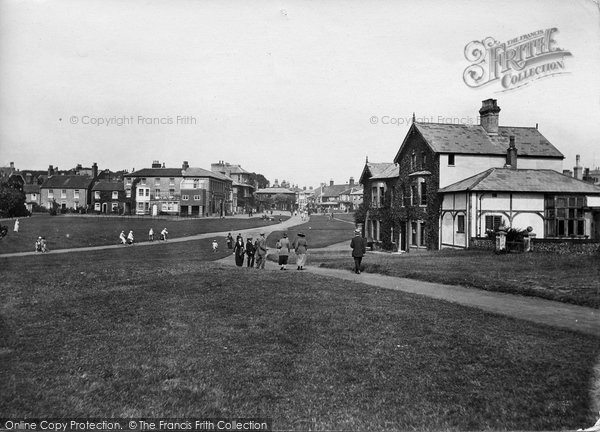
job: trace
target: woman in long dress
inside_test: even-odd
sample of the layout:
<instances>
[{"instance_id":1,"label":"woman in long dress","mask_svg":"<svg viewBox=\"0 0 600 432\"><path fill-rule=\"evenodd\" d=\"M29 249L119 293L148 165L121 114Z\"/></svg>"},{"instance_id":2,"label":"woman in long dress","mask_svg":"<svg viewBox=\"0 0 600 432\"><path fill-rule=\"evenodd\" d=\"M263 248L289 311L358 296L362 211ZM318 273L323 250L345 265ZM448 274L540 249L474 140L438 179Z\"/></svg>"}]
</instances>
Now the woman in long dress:
<instances>
[{"instance_id":1,"label":"woman in long dress","mask_svg":"<svg viewBox=\"0 0 600 432\"><path fill-rule=\"evenodd\" d=\"M297 233L298 236L294 243L294 247L297 258L296 262L297 264L297 270L303 270L306 263L306 255L308 247L306 239L304 233Z\"/></svg>"},{"instance_id":2,"label":"woman in long dress","mask_svg":"<svg viewBox=\"0 0 600 432\"><path fill-rule=\"evenodd\" d=\"M234 247L234 252L236 265L240 267L243 266L244 261L245 251L243 239L241 236L238 236L236 243Z\"/></svg>"}]
</instances>

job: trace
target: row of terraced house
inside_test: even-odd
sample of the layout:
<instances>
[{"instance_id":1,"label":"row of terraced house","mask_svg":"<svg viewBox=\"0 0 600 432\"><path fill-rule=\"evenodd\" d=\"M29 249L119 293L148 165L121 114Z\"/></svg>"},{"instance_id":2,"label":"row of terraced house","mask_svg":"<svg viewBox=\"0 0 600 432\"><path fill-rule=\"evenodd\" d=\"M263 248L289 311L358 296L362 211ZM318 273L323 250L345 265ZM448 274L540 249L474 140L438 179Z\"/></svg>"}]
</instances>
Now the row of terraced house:
<instances>
[{"instance_id":1,"label":"row of terraced house","mask_svg":"<svg viewBox=\"0 0 600 432\"><path fill-rule=\"evenodd\" d=\"M254 192L257 186L251 182L250 173L239 166L220 161L211 165L211 171L202 168L190 167L186 160L180 168L169 168L155 160L150 168L146 168L129 173L125 171L113 172L109 170L99 171L96 163L90 168L84 168L80 165L69 171L60 171L50 165L47 171L17 170L12 163L8 176L20 182L26 195L26 205L29 211L54 208L58 211L73 211L123 214L154 215L162 214L200 217L205 216L219 216L249 211L254 205Z\"/></svg>"},{"instance_id":2,"label":"row of terraced house","mask_svg":"<svg viewBox=\"0 0 600 432\"><path fill-rule=\"evenodd\" d=\"M364 201L366 205L365 234L370 243L389 249L408 251L414 248L467 248L501 226L521 230L529 228L540 239L600 240L600 190L598 179L582 168L578 155L574 171L563 170L564 155L540 133L537 127L499 126L500 108L494 98L483 101L480 111L480 125L431 123L413 122L392 161L379 163L366 162L359 182L364 186Z\"/></svg>"}]
</instances>

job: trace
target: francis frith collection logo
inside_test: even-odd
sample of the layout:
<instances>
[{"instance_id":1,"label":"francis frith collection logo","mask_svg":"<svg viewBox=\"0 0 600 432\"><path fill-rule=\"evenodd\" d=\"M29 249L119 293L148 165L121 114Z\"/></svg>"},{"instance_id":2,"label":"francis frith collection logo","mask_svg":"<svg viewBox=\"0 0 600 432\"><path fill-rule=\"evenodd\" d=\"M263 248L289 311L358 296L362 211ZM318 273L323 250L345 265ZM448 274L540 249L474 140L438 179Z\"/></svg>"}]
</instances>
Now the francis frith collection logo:
<instances>
[{"instance_id":1,"label":"francis frith collection logo","mask_svg":"<svg viewBox=\"0 0 600 432\"><path fill-rule=\"evenodd\" d=\"M557 28L549 28L522 35L505 42L499 42L490 36L480 41L473 41L466 45L464 53L465 57L471 64L464 70L463 79L467 86L475 88L498 82L502 91L512 90L531 83L536 80L559 74L567 73L564 57L571 56L571 53L558 47L554 37L558 30Z\"/></svg>"}]
</instances>

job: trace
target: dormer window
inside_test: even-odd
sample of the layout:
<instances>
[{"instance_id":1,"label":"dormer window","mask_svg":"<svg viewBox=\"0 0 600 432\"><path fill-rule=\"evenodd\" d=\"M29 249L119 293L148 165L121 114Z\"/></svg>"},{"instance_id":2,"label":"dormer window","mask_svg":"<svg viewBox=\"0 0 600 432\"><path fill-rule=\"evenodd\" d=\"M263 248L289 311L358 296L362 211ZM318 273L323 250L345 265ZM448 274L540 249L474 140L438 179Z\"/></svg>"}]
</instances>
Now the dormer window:
<instances>
[{"instance_id":1,"label":"dormer window","mask_svg":"<svg viewBox=\"0 0 600 432\"><path fill-rule=\"evenodd\" d=\"M448 166L454 166L455 164L455 155L453 154L448 154Z\"/></svg>"}]
</instances>

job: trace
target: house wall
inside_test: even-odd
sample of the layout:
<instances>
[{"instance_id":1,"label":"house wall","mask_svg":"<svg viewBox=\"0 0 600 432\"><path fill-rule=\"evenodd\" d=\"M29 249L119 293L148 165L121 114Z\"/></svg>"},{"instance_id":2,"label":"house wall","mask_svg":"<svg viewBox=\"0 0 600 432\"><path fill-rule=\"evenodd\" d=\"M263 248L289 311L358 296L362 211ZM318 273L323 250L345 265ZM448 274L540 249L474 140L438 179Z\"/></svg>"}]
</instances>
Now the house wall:
<instances>
[{"instance_id":1,"label":"house wall","mask_svg":"<svg viewBox=\"0 0 600 432\"><path fill-rule=\"evenodd\" d=\"M506 155L493 156L483 155L468 155L454 154L454 166L448 165L448 154L440 154L440 188L442 188L479 173L491 168L497 167L500 168L505 166L506 162ZM518 157L518 168L523 169L551 169L562 173L562 159Z\"/></svg>"},{"instance_id":2,"label":"house wall","mask_svg":"<svg viewBox=\"0 0 600 432\"><path fill-rule=\"evenodd\" d=\"M73 209L87 206L88 200L88 189L84 188L72 189L66 189L62 187L56 188L40 188L40 205L50 209L52 205L53 199L60 207L64 207L68 209ZM51 189L53 192L52 194L53 198L50 197L50 193ZM62 194L62 189L66 192L64 196ZM75 192L78 191L78 196Z\"/></svg>"},{"instance_id":3,"label":"house wall","mask_svg":"<svg viewBox=\"0 0 600 432\"><path fill-rule=\"evenodd\" d=\"M467 192L460 193L444 194L442 202L440 220L440 235L441 247L467 247L468 220L467 207ZM464 217L464 227L463 231L459 232L458 227L459 216Z\"/></svg>"}]
</instances>

